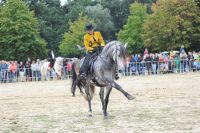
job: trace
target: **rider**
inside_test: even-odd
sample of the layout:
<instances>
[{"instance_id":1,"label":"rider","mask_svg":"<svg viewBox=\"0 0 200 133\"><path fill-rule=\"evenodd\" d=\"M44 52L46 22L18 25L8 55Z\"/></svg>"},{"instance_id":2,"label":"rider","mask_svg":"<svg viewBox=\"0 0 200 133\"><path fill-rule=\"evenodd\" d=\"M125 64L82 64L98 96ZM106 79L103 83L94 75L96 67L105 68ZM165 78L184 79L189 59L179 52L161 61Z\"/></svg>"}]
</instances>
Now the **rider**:
<instances>
[{"instance_id":1,"label":"rider","mask_svg":"<svg viewBox=\"0 0 200 133\"><path fill-rule=\"evenodd\" d=\"M105 43L102 36L100 32L94 31L94 28L92 24L87 24L85 28L86 28L87 32L84 36L84 43L87 53L85 57L84 61L80 69L80 71L81 77L86 78L86 76L89 66L89 61L100 52L103 46L105 46Z\"/></svg>"}]
</instances>

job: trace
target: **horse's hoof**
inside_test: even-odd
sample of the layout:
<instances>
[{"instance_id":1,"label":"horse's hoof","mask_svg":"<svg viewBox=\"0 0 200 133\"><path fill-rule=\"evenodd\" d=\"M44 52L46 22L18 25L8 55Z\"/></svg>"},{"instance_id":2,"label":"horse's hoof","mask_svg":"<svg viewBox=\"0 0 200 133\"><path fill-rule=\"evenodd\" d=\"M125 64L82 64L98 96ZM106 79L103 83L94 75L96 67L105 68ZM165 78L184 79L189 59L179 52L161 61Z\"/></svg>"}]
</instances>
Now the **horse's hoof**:
<instances>
[{"instance_id":1,"label":"horse's hoof","mask_svg":"<svg viewBox=\"0 0 200 133\"><path fill-rule=\"evenodd\" d=\"M108 115L106 115L105 117L104 115L104 120L107 120L108 119Z\"/></svg>"},{"instance_id":2,"label":"horse's hoof","mask_svg":"<svg viewBox=\"0 0 200 133\"><path fill-rule=\"evenodd\" d=\"M132 100L136 98L131 95L129 94L128 93L127 98L128 100Z\"/></svg>"},{"instance_id":3,"label":"horse's hoof","mask_svg":"<svg viewBox=\"0 0 200 133\"><path fill-rule=\"evenodd\" d=\"M91 117L92 117L92 112L88 112L88 116Z\"/></svg>"},{"instance_id":4,"label":"horse's hoof","mask_svg":"<svg viewBox=\"0 0 200 133\"><path fill-rule=\"evenodd\" d=\"M72 97L75 97L75 94L73 94Z\"/></svg>"}]
</instances>

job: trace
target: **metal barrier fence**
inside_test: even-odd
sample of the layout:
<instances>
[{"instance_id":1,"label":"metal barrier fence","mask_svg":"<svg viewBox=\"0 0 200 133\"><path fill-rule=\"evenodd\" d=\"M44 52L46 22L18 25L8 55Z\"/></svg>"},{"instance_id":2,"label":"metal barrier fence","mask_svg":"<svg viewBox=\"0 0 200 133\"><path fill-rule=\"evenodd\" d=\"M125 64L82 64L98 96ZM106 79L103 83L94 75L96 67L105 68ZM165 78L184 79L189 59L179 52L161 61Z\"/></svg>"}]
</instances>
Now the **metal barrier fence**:
<instances>
[{"instance_id":1,"label":"metal barrier fence","mask_svg":"<svg viewBox=\"0 0 200 133\"><path fill-rule=\"evenodd\" d=\"M141 75L152 75L170 73L180 73L191 72L200 71L200 61L188 60L171 60L167 61L149 61L135 62L131 62L127 63L125 70L121 72L122 76ZM0 82L3 83L17 82L36 81L40 81L42 80L41 73L40 71L33 71L30 69L24 69L22 70L18 69L14 72L13 72L9 70L0 70ZM71 70L67 70L67 67L63 67L63 71L62 79L70 79L71 77ZM53 69L52 68L49 72L48 70L48 76L47 74L48 79L46 80L52 80L57 79L56 73L55 73Z\"/></svg>"}]
</instances>

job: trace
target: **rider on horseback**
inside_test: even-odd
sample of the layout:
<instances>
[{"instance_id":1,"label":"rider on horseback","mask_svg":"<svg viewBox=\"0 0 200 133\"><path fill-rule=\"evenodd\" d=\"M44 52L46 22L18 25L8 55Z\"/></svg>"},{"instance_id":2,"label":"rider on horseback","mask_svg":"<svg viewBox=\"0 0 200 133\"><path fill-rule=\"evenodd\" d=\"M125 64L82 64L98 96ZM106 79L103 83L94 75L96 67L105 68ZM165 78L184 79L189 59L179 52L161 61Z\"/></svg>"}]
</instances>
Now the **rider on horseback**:
<instances>
[{"instance_id":1,"label":"rider on horseback","mask_svg":"<svg viewBox=\"0 0 200 133\"><path fill-rule=\"evenodd\" d=\"M102 36L100 32L96 32L95 33L94 28L92 24L87 24L86 26L87 34L84 35L84 43L87 53L85 57L84 61L80 69L80 71L81 77L86 78L86 76L89 66L89 61L99 53L100 53L101 50L104 45L105 47L105 43Z\"/></svg>"},{"instance_id":2,"label":"rider on horseback","mask_svg":"<svg viewBox=\"0 0 200 133\"><path fill-rule=\"evenodd\" d=\"M87 53L85 57L84 61L80 69L80 73L82 78L85 79L86 79L88 68L89 70L89 64L90 60L99 54L100 54L101 51L105 45L105 43L102 36L100 32L94 31L94 28L92 24L87 24L85 28L86 28L87 32L88 33L84 35L84 43ZM116 66L115 80L119 78L118 74L118 70Z\"/></svg>"}]
</instances>

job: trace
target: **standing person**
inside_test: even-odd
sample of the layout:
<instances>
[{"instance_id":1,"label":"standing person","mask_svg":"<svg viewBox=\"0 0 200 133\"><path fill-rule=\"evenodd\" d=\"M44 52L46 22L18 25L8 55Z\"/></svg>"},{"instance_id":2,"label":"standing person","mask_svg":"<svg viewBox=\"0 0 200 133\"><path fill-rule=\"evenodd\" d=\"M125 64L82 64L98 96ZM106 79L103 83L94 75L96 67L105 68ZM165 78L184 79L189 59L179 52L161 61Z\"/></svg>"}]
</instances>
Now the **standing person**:
<instances>
[{"instance_id":1,"label":"standing person","mask_svg":"<svg viewBox=\"0 0 200 133\"><path fill-rule=\"evenodd\" d=\"M180 53L181 67L181 72L185 72L186 70L186 66L187 60L186 62L187 58L187 53L186 55L185 51L183 51Z\"/></svg>"},{"instance_id":2,"label":"standing person","mask_svg":"<svg viewBox=\"0 0 200 133\"><path fill-rule=\"evenodd\" d=\"M188 52L188 63L189 71L193 70L194 68L194 57L192 53L193 52Z\"/></svg>"},{"instance_id":3,"label":"standing person","mask_svg":"<svg viewBox=\"0 0 200 133\"><path fill-rule=\"evenodd\" d=\"M40 60L38 59L37 58L36 67L36 77L39 82L41 79L41 67L42 65Z\"/></svg>"},{"instance_id":4,"label":"standing person","mask_svg":"<svg viewBox=\"0 0 200 133\"><path fill-rule=\"evenodd\" d=\"M24 74L25 70L25 67L22 61L21 61L19 65L19 69L20 81L23 82L24 82L24 76L25 72Z\"/></svg>"},{"instance_id":5,"label":"standing person","mask_svg":"<svg viewBox=\"0 0 200 133\"><path fill-rule=\"evenodd\" d=\"M149 54L147 47L146 49L145 47L144 56L145 56Z\"/></svg>"},{"instance_id":6,"label":"standing person","mask_svg":"<svg viewBox=\"0 0 200 133\"><path fill-rule=\"evenodd\" d=\"M156 74L160 73L159 72L159 54L157 52L155 55L155 59L154 59L156 63Z\"/></svg>"},{"instance_id":7,"label":"standing person","mask_svg":"<svg viewBox=\"0 0 200 133\"><path fill-rule=\"evenodd\" d=\"M12 78L11 67L12 61L8 61L6 64L8 65L7 74L7 80L9 83L12 82Z\"/></svg>"},{"instance_id":8,"label":"standing person","mask_svg":"<svg viewBox=\"0 0 200 133\"><path fill-rule=\"evenodd\" d=\"M88 33L84 35L84 43L87 53L80 69L80 74L82 78L82 79L86 79L88 68L89 70L89 61L94 57L101 51L101 47L105 46L105 43L102 36L100 32L96 32L95 33L94 28L92 24L87 24L86 26L87 32Z\"/></svg>"},{"instance_id":9,"label":"standing person","mask_svg":"<svg viewBox=\"0 0 200 133\"><path fill-rule=\"evenodd\" d=\"M137 66L137 70L139 75L142 74L142 66L141 61L142 63L142 58L140 54L138 54Z\"/></svg>"},{"instance_id":10,"label":"standing person","mask_svg":"<svg viewBox=\"0 0 200 133\"><path fill-rule=\"evenodd\" d=\"M12 61L9 67L10 71L10 82L13 82L11 81L16 80L17 74L17 64L15 64L15 61Z\"/></svg>"},{"instance_id":11,"label":"standing person","mask_svg":"<svg viewBox=\"0 0 200 133\"><path fill-rule=\"evenodd\" d=\"M0 61L0 82L2 82L2 71L3 65L3 61Z\"/></svg>"},{"instance_id":12,"label":"standing person","mask_svg":"<svg viewBox=\"0 0 200 133\"><path fill-rule=\"evenodd\" d=\"M179 52L181 52L179 53L185 52L184 45L182 45Z\"/></svg>"},{"instance_id":13,"label":"standing person","mask_svg":"<svg viewBox=\"0 0 200 133\"><path fill-rule=\"evenodd\" d=\"M26 60L25 69L26 81L31 81L31 66L28 60L27 62Z\"/></svg>"},{"instance_id":14,"label":"standing person","mask_svg":"<svg viewBox=\"0 0 200 133\"><path fill-rule=\"evenodd\" d=\"M153 54L151 54L151 60L152 64L151 62L153 73L154 75L157 74L157 59L155 55Z\"/></svg>"},{"instance_id":15,"label":"standing person","mask_svg":"<svg viewBox=\"0 0 200 133\"><path fill-rule=\"evenodd\" d=\"M36 81L36 64L34 60L33 60L31 65L31 69L32 81Z\"/></svg>"},{"instance_id":16,"label":"standing person","mask_svg":"<svg viewBox=\"0 0 200 133\"><path fill-rule=\"evenodd\" d=\"M2 77L1 81L2 79L2 82L6 83L7 79L8 63L7 65L6 61L3 60L2 62L2 66L1 71Z\"/></svg>"},{"instance_id":17,"label":"standing person","mask_svg":"<svg viewBox=\"0 0 200 133\"><path fill-rule=\"evenodd\" d=\"M68 61L66 66L67 70L66 68L67 72L67 74L70 79L71 75L72 63L69 61Z\"/></svg>"},{"instance_id":18,"label":"standing person","mask_svg":"<svg viewBox=\"0 0 200 133\"><path fill-rule=\"evenodd\" d=\"M19 76L19 65L18 61L15 61L16 66L17 70L16 75L16 79L18 82Z\"/></svg>"},{"instance_id":19,"label":"standing person","mask_svg":"<svg viewBox=\"0 0 200 133\"><path fill-rule=\"evenodd\" d=\"M145 60L148 73L149 76L152 72L151 69L151 58L149 54L147 54Z\"/></svg>"}]
</instances>

